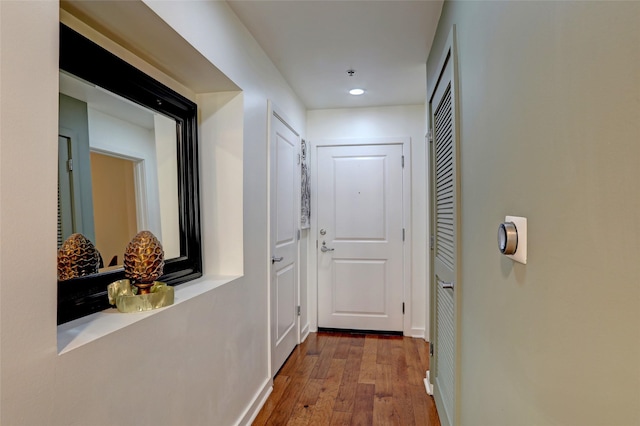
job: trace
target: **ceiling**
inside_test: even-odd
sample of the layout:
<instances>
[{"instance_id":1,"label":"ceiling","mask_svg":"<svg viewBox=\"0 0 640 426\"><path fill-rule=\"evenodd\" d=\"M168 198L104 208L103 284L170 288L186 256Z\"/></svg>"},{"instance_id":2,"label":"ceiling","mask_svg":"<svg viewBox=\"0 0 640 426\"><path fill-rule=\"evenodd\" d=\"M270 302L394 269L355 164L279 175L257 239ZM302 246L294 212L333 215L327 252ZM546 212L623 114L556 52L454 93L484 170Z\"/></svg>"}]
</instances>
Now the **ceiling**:
<instances>
[{"instance_id":1,"label":"ceiling","mask_svg":"<svg viewBox=\"0 0 640 426\"><path fill-rule=\"evenodd\" d=\"M442 0L294 0L290 1L256 0L228 0L229 5L255 38L308 109L340 108L424 104L426 97L426 62L442 7ZM348 95L348 90L355 87L364 88L366 94L359 96ZM346 74L349 69L355 70L353 77Z\"/></svg>"}]
</instances>

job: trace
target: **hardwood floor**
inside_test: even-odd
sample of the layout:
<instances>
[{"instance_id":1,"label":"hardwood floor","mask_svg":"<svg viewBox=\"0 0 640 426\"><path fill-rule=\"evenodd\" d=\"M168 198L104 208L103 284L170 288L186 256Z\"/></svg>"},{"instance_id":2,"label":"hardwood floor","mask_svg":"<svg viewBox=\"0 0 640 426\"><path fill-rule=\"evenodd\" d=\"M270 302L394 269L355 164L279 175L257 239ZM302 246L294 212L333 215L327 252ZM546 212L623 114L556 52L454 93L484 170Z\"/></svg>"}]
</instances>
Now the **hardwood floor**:
<instances>
[{"instance_id":1,"label":"hardwood floor","mask_svg":"<svg viewBox=\"0 0 640 426\"><path fill-rule=\"evenodd\" d=\"M275 378L273 391L252 425L419 425L432 426L440 424L433 399L426 393L423 380L428 364L428 349L425 340L398 336L368 335L328 332L310 333L305 341L295 349Z\"/></svg>"}]
</instances>

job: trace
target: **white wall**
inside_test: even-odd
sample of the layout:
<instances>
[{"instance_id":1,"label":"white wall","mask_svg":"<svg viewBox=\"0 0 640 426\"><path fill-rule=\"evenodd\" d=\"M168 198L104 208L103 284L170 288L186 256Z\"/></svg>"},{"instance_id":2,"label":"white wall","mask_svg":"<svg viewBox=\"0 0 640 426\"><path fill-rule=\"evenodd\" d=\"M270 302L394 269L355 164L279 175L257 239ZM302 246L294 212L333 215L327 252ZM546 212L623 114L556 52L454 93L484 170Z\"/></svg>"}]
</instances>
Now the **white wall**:
<instances>
[{"instance_id":1,"label":"white wall","mask_svg":"<svg viewBox=\"0 0 640 426\"><path fill-rule=\"evenodd\" d=\"M197 96L199 119L200 156L202 167L200 172L203 188L201 207L207 215L207 219L202 222L204 264L204 270L207 275L241 275L243 271L243 224L241 220L243 213L242 199L243 195L243 94L236 92L203 93ZM240 197L240 203L231 201ZM215 143L206 143L206 141L215 141Z\"/></svg>"},{"instance_id":2,"label":"white wall","mask_svg":"<svg viewBox=\"0 0 640 426\"><path fill-rule=\"evenodd\" d=\"M243 89L243 129L244 277L58 356L56 337L56 215L58 60L58 1L1 1L0 6L0 242L0 411L1 425L100 425L104 424L169 425L231 425L242 419L255 397L269 385L267 293L268 272L267 255L267 99L272 99L291 119L298 130L304 134L305 114L302 106L277 71L224 2L157 2L150 6L175 30ZM203 229L212 230L210 204L205 203L202 210ZM201 190L203 198L212 197L210 181L203 177ZM205 263L210 261L211 251L205 251ZM210 165L203 159L203 169Z\"/></svg>"},{"instance_id":3,"label":"white wall","mask_svg":"<svg viewBox=\"0 0 640 426\"><path fill-rule=\"evenodd\" d=\"M411 184L412 188L411 211L411 221L412 243L410 300L405 301L410 303L410 328L404 332L414 336L428 338L428 328L425 323L427 316L425 310L428 305L426 286L428 270L428 261L425 242L428 230L426 196L425 157L425 141L426 125L424 105L318 110L307 111L307 130L308 140L312 142L325 139L381 138L386 137L411 137ZM310 294L310 305L316 304L314 295ZM315 244L315 238L309 237L309 244ZM315 254L315 246L308 251ZM313 311L312 305L309 311Z\"/></svg>"},{"instance_id":4,"label":"white wall","mask_svg":"<svg viewBox=\"0 0 640 426\"><path fill-rule=\"evenodd\" d=\"M460 425L640 425L640 112L640 2L468 2L446 1L427 68L433 77L442 47L454 23L458 39L461 191L461 280L456 291L462 291L461 341ZM499 253L496 246L497 226L507 214L528 217L528 264L516 264Z\"/></svg>"},{"instance_id":5,"label":"white wall","mask_svg":"<svg viewBox=\"0 0 640 426\"><path fill-rule=\"evenodd\" d=\"M161 240L165 254L166 260L180 256L180 247L179 212L177 200L178 190L178 182L176 178L178 174L176 134L176 125L175 121L161 114L154 114L154 135L156 151L159 209L162 234Z\"/></svg>"}]
</instances>

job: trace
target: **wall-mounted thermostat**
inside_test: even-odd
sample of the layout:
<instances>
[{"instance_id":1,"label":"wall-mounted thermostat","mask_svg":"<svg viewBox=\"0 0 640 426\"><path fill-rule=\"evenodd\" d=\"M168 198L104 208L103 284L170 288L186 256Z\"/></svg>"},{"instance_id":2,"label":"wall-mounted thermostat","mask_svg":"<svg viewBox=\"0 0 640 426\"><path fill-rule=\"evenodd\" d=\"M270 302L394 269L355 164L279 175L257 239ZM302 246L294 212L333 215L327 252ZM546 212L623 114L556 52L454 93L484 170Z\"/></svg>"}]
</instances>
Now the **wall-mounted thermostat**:
<instances>
[{"instance_id":1,"label":"wall-mounted thermostat","mask_svg":"<svg viewBox=\"0 0 640 426\"><path fill-rule=\"evenodd\" d=\"M498 247L501 253L517 262L527 264L527 219L522 217L506 216L504 222L499 225L498 230Z\"/></svg>"},{"instance_id":2,"label":"wall-mounted thermostat","mask_svg":"<svg viewBox=\"0 0 640 426\"><path fill-rule=\"evenodd\" d=\"M499 249L501 253L507 255L511 255L515 253L517 248L518 242L518 235L516 225L512 222L504 222L499 225L498 234L498 241Z\"/></svg>"}]
</instances>

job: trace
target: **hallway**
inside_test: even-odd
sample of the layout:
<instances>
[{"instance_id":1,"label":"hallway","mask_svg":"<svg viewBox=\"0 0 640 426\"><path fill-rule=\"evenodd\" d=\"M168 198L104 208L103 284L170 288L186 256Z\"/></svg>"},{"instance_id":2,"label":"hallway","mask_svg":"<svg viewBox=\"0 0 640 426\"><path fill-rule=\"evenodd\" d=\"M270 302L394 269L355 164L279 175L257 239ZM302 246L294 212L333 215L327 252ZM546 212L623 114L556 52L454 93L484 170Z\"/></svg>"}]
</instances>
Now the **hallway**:
<instances>
[{"instance_id":1,"label":"hallway","mask_svg":"<svg viewBox=\"0 0 640 426\"><path fill-rule=\"evenodd\" d=\"M252 425L440 425L433 399L426 394L423 379L428 366L428 345L424 340L397 336L369 335L328 332L310 333L305 342L297 346L275 378L273 391Z\"/></svg>"}]
</instances>

